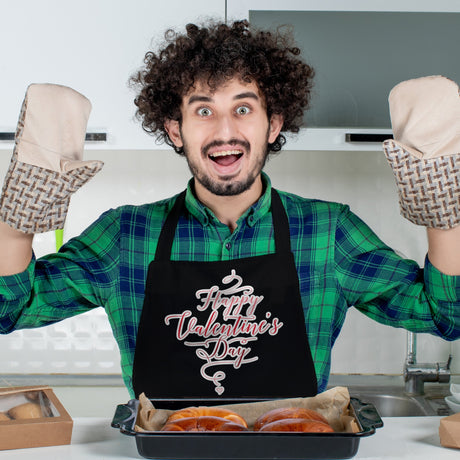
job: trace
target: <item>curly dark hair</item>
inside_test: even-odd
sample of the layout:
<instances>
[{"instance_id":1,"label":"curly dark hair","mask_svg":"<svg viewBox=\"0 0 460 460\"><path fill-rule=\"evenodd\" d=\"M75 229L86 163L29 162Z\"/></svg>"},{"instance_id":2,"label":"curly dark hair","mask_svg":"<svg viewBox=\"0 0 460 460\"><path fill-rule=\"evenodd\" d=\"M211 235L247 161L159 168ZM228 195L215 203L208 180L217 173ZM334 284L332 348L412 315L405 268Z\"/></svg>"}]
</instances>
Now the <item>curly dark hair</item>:
<instances>
[{"instance_id":1,"label":"curly dark hair","mask_svg":"<svg viewBox=\"0 0 460 460\"><path fill-rule=\"evenodd\" d=\"M177 153L183 154L183 149L175 147L163 126L167 119L181 121L180 107L184 96L198 80L205 80L212 91L233 77L238 77L243 81L256 83L265 99L268 118L273 114L281 114L284 118L282 132L298 132L302 122L304 109L309 106L314 70L299 57L300 49L294 45L291 29L279 28L275 31L256 30L245 20L228 25L221 23L213 23L200 27L194 24L187 24L185 35L169 30L164 34L166 42L157 54L152 51L146 53L143 67L129 78L131 85L139 91L134 103L137 107L136 116L142 123L143 129L174 148ZM278 152L287 141L281 133L274 142L268 146L269 152Z\"/></svg>"}]
</instances>

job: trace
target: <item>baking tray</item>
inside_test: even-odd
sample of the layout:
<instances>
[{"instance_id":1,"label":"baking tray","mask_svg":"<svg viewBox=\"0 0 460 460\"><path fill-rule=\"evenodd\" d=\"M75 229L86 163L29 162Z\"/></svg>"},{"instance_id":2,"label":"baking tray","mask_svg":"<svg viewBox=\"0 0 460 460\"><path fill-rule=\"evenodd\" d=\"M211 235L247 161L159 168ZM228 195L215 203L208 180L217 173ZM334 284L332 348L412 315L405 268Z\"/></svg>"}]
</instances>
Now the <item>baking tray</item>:
<instances>
[{"instance_id":1,"label":"baking tray","mask_svg":"<svg viewBox=\"0 0 460 460\"><path fill-rule=\"evenodd\" d=\"M136 432L135 427L139 404L137 399L130 400L128 403L117 406L111 425L123 434L135 437L139 454L145 458L168 459L258 460L277 459L345 459L354 457L358 450L360 439L374 434L376 429L384 425L374 406L352 397L349 406L350 415L354 416L360 429L357 433L313 433L269 432L261 433L251 431L245 432ZM155 407L166 409L176 409L197 404L183 400L171 401L151 400ZM213 405L211 401L200 401L200 405ZM234 403L235 401L229 400L224 403Z\"/></svg>"}]
</instances>

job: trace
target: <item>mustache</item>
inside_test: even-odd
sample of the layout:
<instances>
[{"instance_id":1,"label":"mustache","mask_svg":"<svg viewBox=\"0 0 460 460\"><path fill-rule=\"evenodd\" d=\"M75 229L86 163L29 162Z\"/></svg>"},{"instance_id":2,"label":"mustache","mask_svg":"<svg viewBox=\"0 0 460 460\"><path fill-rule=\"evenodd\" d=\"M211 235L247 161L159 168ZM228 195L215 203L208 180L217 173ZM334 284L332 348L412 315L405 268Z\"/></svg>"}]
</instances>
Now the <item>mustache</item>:
<instances>
[{"instance_id":1,"label":"mustache","mask_svg":"<svg viewBox=\"0 0 460 460\"><path fill-rule=\"evenodd\" d=\"M243 148L244 150L249 151L250 149L250 143L244 140L240 140L235 138L233 138L228 141L220 140L215 140L203 146L202 150L202 154L206 156L211 148L215 147L219 147L223 145L239 146Z\"/></svg>"}]
</instances>

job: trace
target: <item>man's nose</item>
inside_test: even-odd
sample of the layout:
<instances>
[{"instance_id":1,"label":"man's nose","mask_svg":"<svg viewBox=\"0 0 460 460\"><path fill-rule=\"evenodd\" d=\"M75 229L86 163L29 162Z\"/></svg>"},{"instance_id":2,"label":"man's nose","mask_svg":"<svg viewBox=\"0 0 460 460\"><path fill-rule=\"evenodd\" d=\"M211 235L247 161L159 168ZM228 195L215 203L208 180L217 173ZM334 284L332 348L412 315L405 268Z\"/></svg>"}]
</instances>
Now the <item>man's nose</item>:
<instances>
[{"instance_id":1,"label":"man's nose","mask_svg":"<svg viewBox=\"0 0 460 460\"><path fill-rule=\"evenodd\" d=\"M236 119L231 115L221 115L218 120L216 128L218 134L220 138L226 139L230 139L236 137L238 130L238 125Z\"/></svg>"}]
</instances>

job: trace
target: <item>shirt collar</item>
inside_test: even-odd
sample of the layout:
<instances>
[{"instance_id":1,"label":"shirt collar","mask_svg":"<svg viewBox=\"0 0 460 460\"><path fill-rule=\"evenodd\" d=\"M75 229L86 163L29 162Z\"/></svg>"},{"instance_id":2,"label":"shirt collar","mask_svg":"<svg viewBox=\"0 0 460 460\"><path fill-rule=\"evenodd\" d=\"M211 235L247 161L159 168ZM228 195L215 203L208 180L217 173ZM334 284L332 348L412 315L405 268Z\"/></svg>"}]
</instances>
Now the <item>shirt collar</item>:
<instances>
[{"instance_id":1,"label":"shirt collar","mask_svg":"<svg viewBox=\"0 0 460 460\"><path fill-rule=\"evenodd\" d=\"M254 226L258 220L265 216L269 212L271 204L271 190L272 188L270 179L266 173L262 172L261 175L263 186L263 194L256 203L255 203L238 219L238 224L246 219L249 226ZM218 221L213 212L199 201L195 195L194 186L194 179L192 178L188 183L186 192L185 203L188 210L201 224L205 226L212 222L218 222Z\"/></svg>"}]
</instances>

